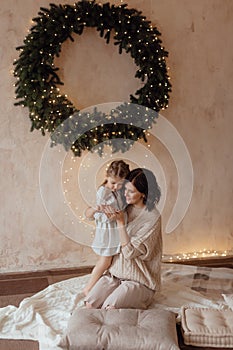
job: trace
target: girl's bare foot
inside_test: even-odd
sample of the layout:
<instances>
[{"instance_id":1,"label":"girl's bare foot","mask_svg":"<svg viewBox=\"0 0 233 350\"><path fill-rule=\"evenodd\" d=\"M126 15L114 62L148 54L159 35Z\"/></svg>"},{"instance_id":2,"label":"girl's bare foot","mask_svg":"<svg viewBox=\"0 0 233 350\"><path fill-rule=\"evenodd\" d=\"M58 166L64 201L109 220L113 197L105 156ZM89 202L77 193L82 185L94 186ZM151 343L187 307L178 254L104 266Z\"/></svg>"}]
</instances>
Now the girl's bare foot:
<instances>
[{"instance_id":1,"label":"girl's bare foot","mask_svg":"<svg viewBox=\"0 0 233 350\"><path fill-rule=\"evenodd\" d=\"M92 304L91 304L87 302L86 301L85 305L87 309L92 309L93 308Z\"/></svg>"}]
</instances>

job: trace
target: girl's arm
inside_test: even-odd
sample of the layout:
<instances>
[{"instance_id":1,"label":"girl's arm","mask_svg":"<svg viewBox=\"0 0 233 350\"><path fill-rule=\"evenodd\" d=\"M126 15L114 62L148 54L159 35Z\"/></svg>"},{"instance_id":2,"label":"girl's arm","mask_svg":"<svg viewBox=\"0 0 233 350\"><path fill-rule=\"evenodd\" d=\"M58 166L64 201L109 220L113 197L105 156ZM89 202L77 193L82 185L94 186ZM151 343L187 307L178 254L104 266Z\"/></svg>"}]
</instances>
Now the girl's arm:
<instances>
[{"instance_id":1,"label":"girl's arm","mask_svg":"<svg viewBox=\"0 0 233 350\"><path fill-rule=\"evenodd\" d=\"M84 215L86 216L84 217L90 220L94 220L94 214L98 211L97 208L89 207L85 210Z\"/></svg>"},{"instance_id":2,"label":"girl's arm","mask_svg":"<svg viewBox=\"0 0 233 350\"><path fill-rule=\"evenodd\" d=\"M105 214L105 205L98 205L94 208L95 207L89 207L85 210L84 214L85 218L86 218L90 220L94 220L94 216L97 212L100 213Z\"/></svg>"},{"instance_id":3,"label":"girl's arm","mask_svg":"<svg viewBox=\"0 0 233 350\"><path fill-rule=\"evenodd\" d=\"M97 192L96 197L96 206L94 207L89 207L85 210L84 215L86 219L93 220L95 219L95 216L93 216L97 213L103 213L102 207L101 204L102 203L105 201L106 192L104 186L100 186L100 187Z\"/></svg>"}]
</instances>

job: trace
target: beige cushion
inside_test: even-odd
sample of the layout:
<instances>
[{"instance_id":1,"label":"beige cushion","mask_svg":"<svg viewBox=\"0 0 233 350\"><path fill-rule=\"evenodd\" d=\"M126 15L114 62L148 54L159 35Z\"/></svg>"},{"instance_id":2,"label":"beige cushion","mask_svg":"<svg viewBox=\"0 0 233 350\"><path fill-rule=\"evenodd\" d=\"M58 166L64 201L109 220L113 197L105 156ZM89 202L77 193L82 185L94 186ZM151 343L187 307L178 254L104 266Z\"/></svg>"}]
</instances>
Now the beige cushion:
<instances>
[{"instance_id":1,"label":"beige cushion","mask_svg":"<svg viewBox=\"0 0 233 350\"><path fill-rule=\"evenodd\" d=\"M70 319L65 339L66 345L68 349L77 350L93 350L97 349L106 350L108 349L115 350L179 350L177 340L176 329L175 314L168 311L152 310L121 309L111 310L83 309L77 309L73 314Z\"/></svg>"},{"instance_id":2,"label":"beige cushion","mask_svg":"<svg viewBox=\"0 0 233 350\"><path fill-rule=\"evenodd\" d=\"M197 346L205 346L222 348L233 348L233 311L229 309L221 310L212 309L206 308L193 308L185 307L182 308L181 323L183 334L185 344Z\"/></svg>"}]
</instances>

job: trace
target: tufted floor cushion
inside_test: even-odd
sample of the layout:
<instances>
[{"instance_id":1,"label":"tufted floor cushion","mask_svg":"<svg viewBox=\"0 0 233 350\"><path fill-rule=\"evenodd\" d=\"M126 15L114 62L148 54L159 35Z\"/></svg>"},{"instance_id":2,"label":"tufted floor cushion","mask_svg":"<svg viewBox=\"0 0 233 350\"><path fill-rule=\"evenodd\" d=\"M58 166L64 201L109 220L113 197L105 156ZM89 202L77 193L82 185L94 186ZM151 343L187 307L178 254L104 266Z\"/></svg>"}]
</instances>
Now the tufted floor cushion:
<instances>
[{"instance_id":1,"label":"tufted floor cushion","mask_svg":"<svg viewBox=\"0 0 233 350\"><path fill-rule=\"evenodd\" d=\"M70 318L65 338L66 346L69 350L108 350L106 349L116 350L179 350L177 340L175 314L169 311L155 310L118 309L111 310L81 309L77 309Z\"/></svg>"},{"instance_id":2,"label":"tufted floor cushion","mask_svg":"<svg viewBox=\"0 0 233 350\"><path fill-rule=\"evenodd\" d=\"M200 346L204 346L223 348L233 348L233 311L229 309L221 310L212 309L204 308L194 308L184 307L182 310L181 321L182 331L185 344L189 345Z\"/></svg>"}]
</instances>

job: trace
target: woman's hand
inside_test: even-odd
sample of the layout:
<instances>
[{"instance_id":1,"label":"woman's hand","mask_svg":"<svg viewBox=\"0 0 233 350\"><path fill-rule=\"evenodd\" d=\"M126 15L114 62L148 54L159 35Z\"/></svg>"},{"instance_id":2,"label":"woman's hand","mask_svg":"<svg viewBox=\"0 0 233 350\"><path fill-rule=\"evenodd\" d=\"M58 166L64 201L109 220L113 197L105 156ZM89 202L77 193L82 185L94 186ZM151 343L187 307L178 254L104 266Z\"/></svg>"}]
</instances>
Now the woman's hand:
<instances>
[{"instance_id":1,"label":"woman's hand","mask_svg":"<svg viewBox=\"0 0 233 350\"><path fill-rule=\"evenodd\" d=\"M99 211L104 213L108 218L111 221L117 220L116 219L117 210L110 205L100 205L99 207Z\"/></svg>"},{"instance_id":2,"label":"woman's hand","mask_svg":"<svg viewBox=\"0 0 233 350\"><path fill-rule=\"evenodd\" d=\"M99 211L100 211L106 214L106 215L110 221L116 221L118 226L123 226L125 224L125 220L124 211L121 211L117 210L111 206L109 205L100 205L99 207Z\"/></svg>"},{"instance_id":3,"label":"woman's hand","mask_svg":"<svg viewBox=\"0 0 233 350\"><path fill-rule=\"evenodd\" d=\"M120 211L115 209L109 205L102 205L100 209L106 214L110 221L111 220L116 220L118 229L120 241L122 247L126 245L130 242L130 239L127 233L125 225L125 218L124 211Z\"/></svg>"},{"instance_id":4,"label":"woman's hand","mask_svg":"<svg viewBox=\"0 0 233 350\"><path fill-rule=\"evenodd\" d=\"M116 217L117 225L120 226L124 226L125 222L125 218L124 211L118 211L115 213Z\"/></svg>"}]
</instances>

